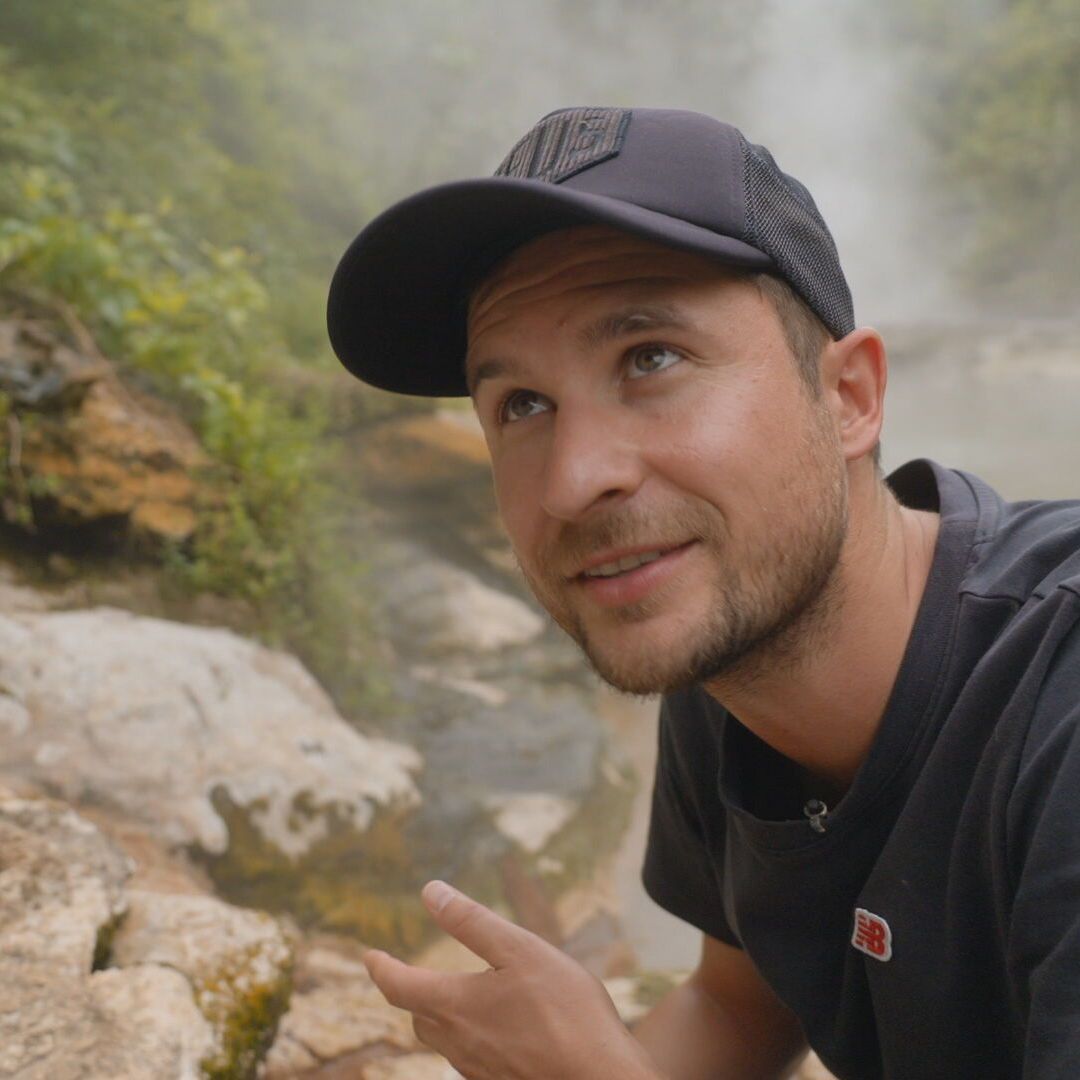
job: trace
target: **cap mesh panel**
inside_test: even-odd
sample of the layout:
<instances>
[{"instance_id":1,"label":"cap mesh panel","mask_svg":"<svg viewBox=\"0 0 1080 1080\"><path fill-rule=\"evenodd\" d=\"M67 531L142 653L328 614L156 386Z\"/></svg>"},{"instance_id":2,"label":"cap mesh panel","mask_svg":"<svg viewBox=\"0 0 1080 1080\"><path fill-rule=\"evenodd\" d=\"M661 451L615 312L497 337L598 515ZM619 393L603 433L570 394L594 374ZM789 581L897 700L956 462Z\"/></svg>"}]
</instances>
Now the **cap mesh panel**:
<instances>
[{"instance_id":1,"label":"cap mesh panel","mask_svg":"<svg viewBox=\"0 0 1080 1080\"><path fill-rule=\"evenodd\" d=\"M772 258L777 268L822 320L836 339L842 337L855 328L851 294L842 271L834 241L807 190L797 181L780 170L768 150L743 139L745 188L746 226L749 242Z\"/></svg>"}]
</instances>

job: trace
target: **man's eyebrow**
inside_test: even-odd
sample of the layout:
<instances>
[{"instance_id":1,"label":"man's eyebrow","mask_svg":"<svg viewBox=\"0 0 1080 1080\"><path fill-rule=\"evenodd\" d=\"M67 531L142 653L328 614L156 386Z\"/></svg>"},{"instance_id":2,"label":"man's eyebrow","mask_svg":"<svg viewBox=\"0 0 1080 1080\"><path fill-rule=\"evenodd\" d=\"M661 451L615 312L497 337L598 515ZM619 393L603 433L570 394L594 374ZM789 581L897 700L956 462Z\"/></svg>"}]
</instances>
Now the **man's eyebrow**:
<instances>
[{"instance_id":1,"label":"man's eyebrow","mask_svg":"<svg viewBox=\"0 0 1080 1080\"><path fill-rule=\"evenodd\" d=\"M593 348L623 336L648 330L669 329L691 330L695 325L676 307L664 304L634 304L604 315L582 330L579 335L579 341L584 347Z\"/></svg>"},{"instance_id":2,"label":"man's eyebrow","mask_svg":"<svg viewBox=\"0 0 1080 1080\"><path fill-rule=\"evenodd\" d=\"M478 363L473 371L466 370L466 383L470 396L475 397L478 386L481 381L505 375L511 375L520 370L520 366L512 360L500 358L491 358Z\"/></svg>"},{"instance_id":3,"label":"man's eyebrow","mask_svg":"<svg viewBox=\"0 0 1080 1080\"><path fill-rule=\"evenodd\" d=\"M693 330L696 325L674 306L663 304L634 304L605 314L581 330L578 335L579 343L586 348L594 348L623 336L646 331L665 329ZM467 384L470 395L475 396L478 384L486 379L515 374L522 368L513 359L491 358L478 363L472 371L467 373Z\"/></svg>"}]
</instances>

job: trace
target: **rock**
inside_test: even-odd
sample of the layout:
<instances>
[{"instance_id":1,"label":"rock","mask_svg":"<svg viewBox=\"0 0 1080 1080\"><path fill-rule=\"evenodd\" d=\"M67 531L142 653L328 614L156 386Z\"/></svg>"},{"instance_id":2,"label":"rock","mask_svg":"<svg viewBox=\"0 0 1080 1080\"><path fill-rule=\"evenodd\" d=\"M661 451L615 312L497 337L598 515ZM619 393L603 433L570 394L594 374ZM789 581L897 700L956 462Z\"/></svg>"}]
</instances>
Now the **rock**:
<instances>
[{"instance_id":1,"label":"rock","mask_svg":"<svg viewBox=\"0 0 1080 1080\"><path fill-rule=\"evenodd\" d=\"M60 977L89 973L109 928L116 925L126 908L122 887L133 870L129 860L105 841L97 829L69 809L53 803L7 797L0 803L0 957L17 964L47 965Z\"/></svg>"},{"instance_id":2,"label":"rock","mask_svg":"<svg viewBox=\"0 0 1080 1080\"><path fill-rule=\"evenodd\" d=\"M99 356L81 352L64 343L47 322L28 319L0 319L0 387L18 406L44 407L56 410L78 405L94 383L112 374L111 366Z\"/></svg>"},{"instance_id":3,"label":"rock","mask_svg":"<svg viewBox=\"0 0 1080 1080\"><path fill-rule=\"evenodd\" d=\"M112 1020L117 1053L116 1064L98 1057L96 1052L81 1063L86 1070L72 1075L105 1079L144 1077L155 1080L199 1078L216 1075L206 1067L221 1064L220 1040L212 1025L198 1007L189 982L181 973L159 966L140 966L130 970L110 969L91 974L90 981L92 1004ZM245 1077L246 1072L221 1070L217 1075L224 1077ZM56 1064L44 1075L53 1080L62 1074Z\"/></svg>"},{"instance_id":4,"label":"rock","mask_svg":"<svg viewBox=\"0 0 1080 1080\"><path fill-rule=\"evenodd\" d=\"M303 945L298 951L295 975L296 988L264 1067L264 1080L283 1080L334 1062L342 1065L357 1055L409 1054L419 1048L408 1013L389 1007L373 983L349 943L340 942L335 946L314 942Z\"/></svg>"},{"instance_id":5,"label":"rock","mask_svg":"<svg viewBox=\"0 0 1080 1080\"><path fill-rule=\"evenodd\" d=\"M220 808L223 801L246 812L262 841L289 859L301 855L336 822L362 833L372 822L378 807L412 805L419 798L408 771L420 767L417 755L406 746L363 736L346 725L316 683L295 659L251 643L227 631L193 627L103 609L0 617L0 700L5 702L1 774L22 775L77 804L83 800L108 806L149 827L167 843L224 855L229 850L230 834Z\"/></svg>"},{"instance_id":6,"label":"rock","mask_svg":"<svg viewBox=\"0 0 1080 1080\"><path fill-rule=\"evenodd\" d=\"M433 655L456 653L470 654L492 652L529 643L541 634L545 626L545 620L520 599L484 584L473 574L429 553L409 542L400 542L379 556L378 574L393 576L395 588L381 591L382 620L391 636L410 651Z\"/></svg>"},{"instance_id":7,"label":"rock","mask_svg":"<svg viewBox=\"0 0 1080 1080\"><path fill-rule=\"evenodd\" d=\"M133 535L182 540L194 532L196 489L192 474L207 461L195 436L183 422L163 404L126 386L84 333L80 348L71 348L47 322L24 319L0 320L0 388L8 399L7 431L0 432L6 444L7 467L13 477L4 512L10 520L45 525L80 526L102 524L129 530Z\"/></svg>"},{"instance_id":8,"label":"rock","mask_svg":"<svg viewBox=\"0 0 1080 1080\"><path fill-rule=\"evenodd\" d=\"M288 997L291 952L277 923L262 914L237 910L209 897L161 895L126 889L131 862L91 824L58 801L18 799L0 790L0 1075L32 1080L242 1080L253 1076Z\"/></svg>"},{"instance_id":9,"label":"rock","mask_svg":"<svg viewBox=\"0 0 1080 1080\"><path fill-rule=\"evenodd\" d=\"M123 885L132 867L94 827L67 808L55 802L4 798L0 800L0 1075L39 1080L196 1078L199 1062L213 1047L212 1031L195 1006L190 987L181 974L160 967L130 972L91 970L107 952L109 940L126 907Z\"/></svg>"},{"instance_id":10,"label":"rock","mask_svg":"<svg viewBox=\"0 0 1080 1080\"><path fill-rule=\"evenodd\" d=\"M111 962L123 968L149 964L160 965L184 975L200 1013L212 1026L215 1039L212 1053L204 1053L203 1066L209 1075L250 1076L265 1054L290 993L291 950L278 923L267 914L233 908L211 897L187 895L174 896L130 890L128 912L112 943Z\"/></svg>"},{"instance_id":11,"label":"rock","mask_svg":"<svg viewBox=\"0 0 1080 1080\"><path fill-rule=\"evenodd\" d=\"M427 1052L380 1060L365 1067L362 1074L362 1080L460 1080L461 1075L441 1057Z\"/></svg>"},{"instance_id":12,"label":"rock","mask_svg":"<svg viewBox=\"0 0 1080 1080\"><path fill-rule=\"evenodd\" d=\"M516 794L494 794L486 797L485 804L492 812L496 826L502 834L515 842L527 852L535 854L545 847L551 837L561 829L573 816L578 808L578 804L571 800L548 793L520 793Z\"/></svg>"}]
</instances>

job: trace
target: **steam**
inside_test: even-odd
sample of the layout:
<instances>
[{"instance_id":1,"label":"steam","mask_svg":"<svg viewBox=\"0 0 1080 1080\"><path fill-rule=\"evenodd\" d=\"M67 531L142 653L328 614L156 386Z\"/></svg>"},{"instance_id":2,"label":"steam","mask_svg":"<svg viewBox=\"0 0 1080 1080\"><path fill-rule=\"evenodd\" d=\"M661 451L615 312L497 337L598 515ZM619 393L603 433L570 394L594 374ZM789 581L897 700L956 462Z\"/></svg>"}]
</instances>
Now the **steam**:
<instances>
[{"instance_id":1,"label":"steam","mask_svg":"<svg viewBox=\"0 0 1080 1080\"><path fill-rule=\"evenodd\" d=\"M949 295L950 235L930 176L932 159L907 104L918 79L901 47L874 24L875 13L856 0L831 3L670 0L596 0L588 5L562 0L516 5L483 0L442 3L404 0L340 7L340 19L351 25L326 24L322 31L356 38L357 51L340 75L343 89L339 139L357 159L361 178L368 186L371 212L430 183L490 173L521 134L546 112L571 104L640 105L695 109L737 124L751 140L768 146L781 166L809 187L836 239L861 324L918 321L957 311L957 297Z\"/></svg>"}]
</instances>

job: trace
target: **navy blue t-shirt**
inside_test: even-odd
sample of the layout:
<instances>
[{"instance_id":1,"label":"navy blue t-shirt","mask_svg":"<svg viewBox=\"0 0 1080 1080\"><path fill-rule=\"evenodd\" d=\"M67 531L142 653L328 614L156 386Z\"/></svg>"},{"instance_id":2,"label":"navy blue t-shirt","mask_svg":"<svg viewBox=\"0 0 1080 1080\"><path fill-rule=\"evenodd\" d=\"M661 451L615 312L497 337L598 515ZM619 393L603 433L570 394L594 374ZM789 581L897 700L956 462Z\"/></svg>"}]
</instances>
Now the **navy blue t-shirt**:
<instances>
[{"instance_id":1,"label":"navy blue t-shirt","mask_svg":"<svg viewBox=\"0 0 1080 1080\"><path fill-rule=\"evenodd\" d=\"M661 906L717 939L743 947L778 995L801 1019L812 1047L841 1080L1023 1077L1034 1080L1080 1076L1080 501L1006 503L982 480L918 460L888 478L899 500L910 507L941 511L940 530L926 589L879 731L849 790L815 830L803 811L807 795L799 768L754 736L699 687L670 695L663 700L652 818L643 874L646 890Z\"/></svg>"}]
</instances>

